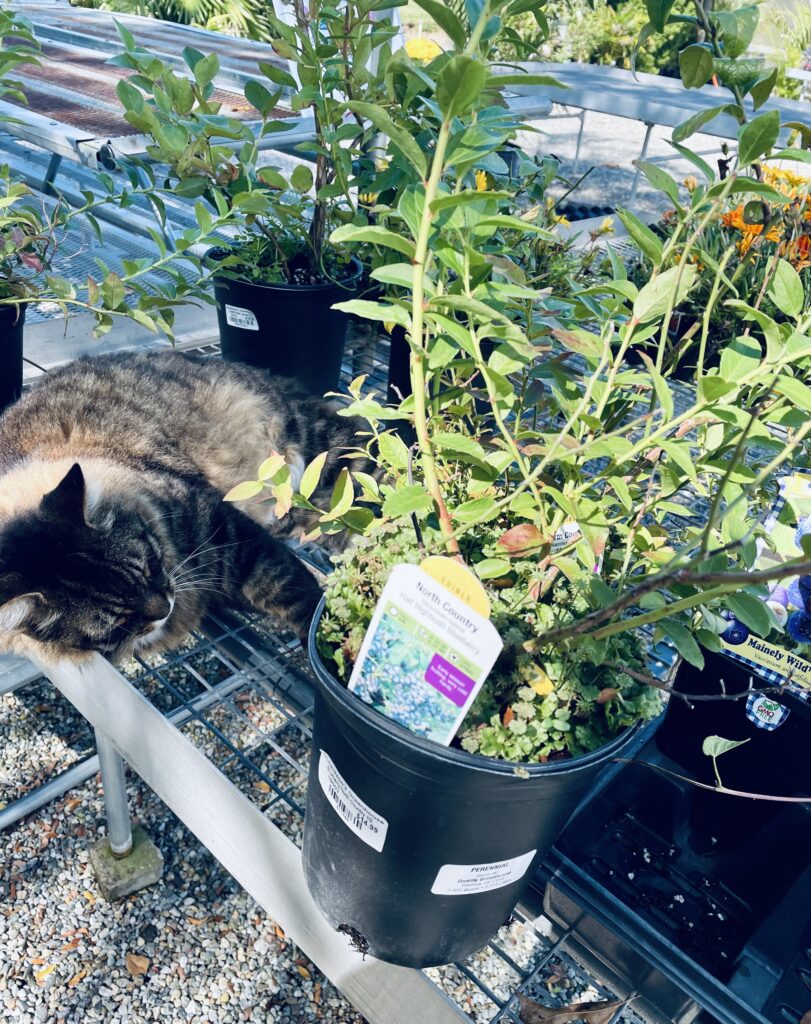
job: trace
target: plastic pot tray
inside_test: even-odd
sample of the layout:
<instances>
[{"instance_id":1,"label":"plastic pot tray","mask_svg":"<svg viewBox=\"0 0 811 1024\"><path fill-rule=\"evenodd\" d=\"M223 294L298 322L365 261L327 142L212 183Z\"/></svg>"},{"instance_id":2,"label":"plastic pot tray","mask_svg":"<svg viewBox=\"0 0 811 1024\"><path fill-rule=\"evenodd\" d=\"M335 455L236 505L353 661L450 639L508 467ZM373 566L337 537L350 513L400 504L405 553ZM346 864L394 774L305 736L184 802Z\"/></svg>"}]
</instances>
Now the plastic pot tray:
<instances>
[{"instance_id":1,"label":"plastic pot tray","mask_svg":"<svg viewBox=\"0 0 811 1024\"><path fill-rule=\"evenodd\" d=\"M704 791L640 764L619 764L604 775L600 789L583 804L545 861L535 880L536 889L551 883L546 902L556 917L585 913L724 1024L798 1024L811 1007L811 809L810 805L755 801ZM686 704L672 699L660 729L647 737L633 759L711 783L711 761L700 752L703 738L712 734L750 741L718 760L724 784L731 788L782 795L805 795L810 791L808 751L811 746L811 706L786 692L778 698L791 711L787 720L774 732L757 728L745 715L745 701ZM749 676L736 664L713 656L702 676L690 669L676 685L688 693L708 692L707 680L722 673L729 694L745 686ZM555 908L555 892L564 897ZM574 919L559 922L575 926Z\"/></svg>"}]
</instances>

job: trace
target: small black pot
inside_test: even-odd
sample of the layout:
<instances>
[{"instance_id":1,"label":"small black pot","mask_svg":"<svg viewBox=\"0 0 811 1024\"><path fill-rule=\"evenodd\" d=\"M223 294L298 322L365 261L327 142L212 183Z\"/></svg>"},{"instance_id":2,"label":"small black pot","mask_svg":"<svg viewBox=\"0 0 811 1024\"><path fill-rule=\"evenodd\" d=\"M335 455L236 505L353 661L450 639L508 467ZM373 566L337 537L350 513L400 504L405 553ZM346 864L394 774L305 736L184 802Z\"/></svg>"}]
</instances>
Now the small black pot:
<instances>
[{"instance_id":1,"label":"small black pot","mask_svg":"<svg viewBox=\"0 0 811 1024\"><path fill-rule=\"evenodd\" d=\"M317 652L316 633L324 607L323 601L310 630L309 657L317 679L313 747L303 851L305 878L312 897L327 920L373 956L392 963L418 968L461 960L482 947L509 916L537 866L603 768L633 742L636 726L599 750L571 760L545 764L519 765L475 755L421 738L379 714L330 675Z\"/></svg>"},{"instance_id":2,"label":"small black pot","mask_svg":"<svg viewBox=\"0 0 811 1024\"><path fill-rule=\"evenodd\" d=\"M321 395L338 387L346 339L348 315L332 309L333 304L353 298L362 269L360 262L353 259L352 273L341 284L329 283L310 285L286 284L258 284L223 276L213 279L223 359L230 362L242 362L278 375L296 378L311 393Z\"/></svg>"},{"instance_id":3,"label":"small black pot","mask_svg":"<svg viewBox=\"0 0 811 1024\"><path fill-rule=\"evenodd\" d=\"M26 304L15 305L3 304L0 308L0 413L20 398L22 393L23 371L23 338Z\"/></svg>"}]
</instances>

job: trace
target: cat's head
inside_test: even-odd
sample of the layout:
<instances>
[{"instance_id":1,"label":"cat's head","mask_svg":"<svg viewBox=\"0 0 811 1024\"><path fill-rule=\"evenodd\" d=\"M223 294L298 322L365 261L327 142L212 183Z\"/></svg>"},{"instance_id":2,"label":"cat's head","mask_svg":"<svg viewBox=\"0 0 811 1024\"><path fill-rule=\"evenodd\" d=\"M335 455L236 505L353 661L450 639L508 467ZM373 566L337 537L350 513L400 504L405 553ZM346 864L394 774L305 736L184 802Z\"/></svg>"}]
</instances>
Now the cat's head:
<instances>
[{"instance_id":1,"label":"cat's head","mask_svg":"<svg viewBox=\"0 0 811 1024\"><path fill-rule=\"evenodd\" d=\"M173 587L165 569L160 540L145 517L123 504L101 503L89 510L84 475L76 463L55 488L43 496L37 508L20 513L0 525L0 648L24 651L35 645L50 655L65 657L95 650L115 658L158 637L174 605Z\"/></svg>"}]
</instances>

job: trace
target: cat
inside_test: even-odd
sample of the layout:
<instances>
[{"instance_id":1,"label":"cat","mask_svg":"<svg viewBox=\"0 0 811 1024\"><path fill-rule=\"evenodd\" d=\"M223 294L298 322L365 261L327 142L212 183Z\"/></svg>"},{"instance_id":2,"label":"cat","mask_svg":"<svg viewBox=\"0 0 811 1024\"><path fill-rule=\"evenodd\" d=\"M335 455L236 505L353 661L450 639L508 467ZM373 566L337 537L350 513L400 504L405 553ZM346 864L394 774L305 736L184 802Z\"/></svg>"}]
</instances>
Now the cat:
<instances>
[{"instance_id":1,"label":"cat","mask_svg":"<svg viewBox=\"0 0 811 1024\"><path fill-rule=\"evenodd\" d=\"M308 528L308 513L295 509L279 521L269 502L224 503L222 496L236 484L256 476L257 467L274 451L284 455L295 487L307 463L324 450L329 452L314 503L328 494L356 441L358 422L338 415L331 403L305 395L294 382L240 365L169 352L88 356L49 373L0 418L0 650L49 658L81 658L96 650L113 661L176 647L201 621L209 607L224 602L246 605L276 617L303 637L322 593L314 577L280 538Z\"/></svg>"}]
</instances>

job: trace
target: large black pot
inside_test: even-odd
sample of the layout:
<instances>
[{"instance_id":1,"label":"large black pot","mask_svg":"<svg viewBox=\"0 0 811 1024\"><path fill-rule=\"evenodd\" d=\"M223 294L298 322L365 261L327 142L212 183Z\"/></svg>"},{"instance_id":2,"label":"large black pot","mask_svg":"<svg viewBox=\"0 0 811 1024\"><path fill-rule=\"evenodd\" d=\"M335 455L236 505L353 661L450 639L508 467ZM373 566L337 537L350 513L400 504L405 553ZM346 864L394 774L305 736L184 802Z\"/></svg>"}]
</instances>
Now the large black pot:
<instances>
[{"instance_id":1,"label":"large black pot","mask_svg":"<svg viewBox=\"0 0 811 1024\"><path fill-rule=\"evenodd\" d=\"M348 324L347 314L330 308L335 304L353 298L362 268L358 261L354 259L352 273L342 282L311 285L287 284L258 284L223 276L213 279L223 359L269 370L272 374L297 378L311 393L319 395L336 388L339 382Z\"/></svg>"},{"instance_id":2,"label":"large black pot","mask_svg":"<svg viewBox=\"0 0 811 1024\"><path fill-rule=\"evenodd\" d=\"M597 752L563 762L520 766L449 748L417 736L376 712L331 676L317 652L316 633L323 610L323 601L310 630L309 655L317 680L313 748L303 849L304 872L310 893L327 920L375 957L397 964L417 968L461 960L484 945L509 916L536 867L604 767L632 743L636 729L630 729Z\"/></svg>"},{"instance_id":3,"label":"large black pot","mask_svg":"<svg viewBox=\"0 0 811 1024\"><path fill-rule=\"evenodd\" d=\"M26 304L16 305L2 304L0 308L0 413L20 398L22 392L23 370L23 336Z\"/></svg>"}]
</instances>

